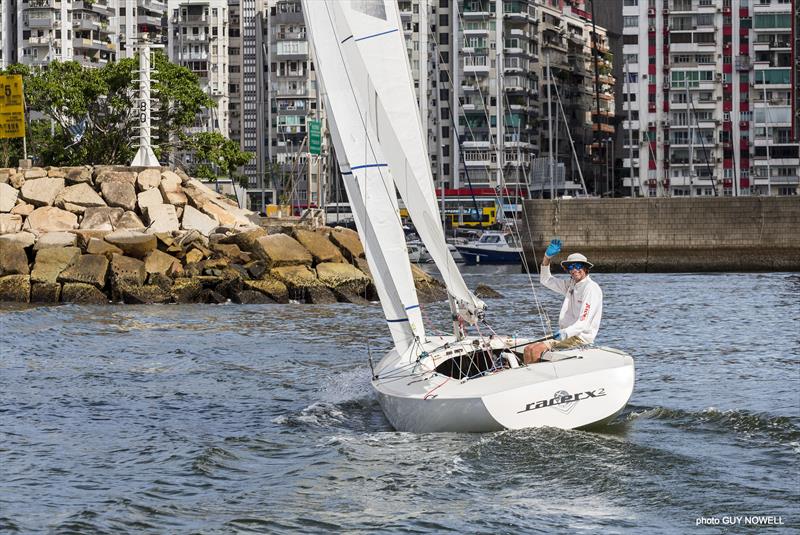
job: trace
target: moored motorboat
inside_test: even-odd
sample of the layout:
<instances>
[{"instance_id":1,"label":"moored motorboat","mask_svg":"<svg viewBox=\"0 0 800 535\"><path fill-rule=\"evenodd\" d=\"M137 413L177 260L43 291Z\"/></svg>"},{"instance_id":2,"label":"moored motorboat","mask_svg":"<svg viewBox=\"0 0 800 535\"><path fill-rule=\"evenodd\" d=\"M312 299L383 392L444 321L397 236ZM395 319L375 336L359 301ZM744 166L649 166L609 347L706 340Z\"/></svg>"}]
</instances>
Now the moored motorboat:
<instances>
[{"instance_id":1,"label":"moored motorboat","mask_svg":"<svg viewBox=\"0 0 800 535\"><path fill-rule=\"evenodd\" d=\"M478 240L464 244L456 245L457 250L463 258L466 264L517 264L521 262L522 249L513 233L508 231L485 231Z\"/></svg>"}]
</instances>

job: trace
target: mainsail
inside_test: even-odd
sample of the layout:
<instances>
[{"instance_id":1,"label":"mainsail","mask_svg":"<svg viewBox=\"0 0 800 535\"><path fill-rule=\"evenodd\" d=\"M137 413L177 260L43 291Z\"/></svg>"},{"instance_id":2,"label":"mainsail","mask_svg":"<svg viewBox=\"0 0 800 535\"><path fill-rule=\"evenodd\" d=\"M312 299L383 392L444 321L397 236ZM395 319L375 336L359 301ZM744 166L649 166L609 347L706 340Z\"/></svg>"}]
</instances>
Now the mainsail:
<instances>
[{"instance_id":1,"label":"mainsail","mask_svg":"<svg viewBox=\"0 0 800 535\"><path fill-rule=\"evenodd\" d=\"M475 323L482 315L484 304L467 287L448 249L440 221L431 171L405 46L397 3L392 0L352 0L326 3L333 19L352 90L360 95L359 101L369 106L367 121L375 131L398 190L421 238L438 268L461 317L470 323Z\"/></svg>"},{"instance_id":2,"label":"mainsail","mask_svg":"<svg viewBox=\"0 0 800 535\"><path fill-rule=\"evenodd\" d=\"M344 182L353 211L354 217L394 343L400 353L405 352L417 338L424 340L425 334L401 224L395 187L375 132L368 120L367 107L351 89L349 70L339 50L339 39L334 26L334 14L329 3L312 0L303 0L303 8L316 58L315 70L323 85L325 100L330 119L332 137Z\"/></svg>"}]
</instances>

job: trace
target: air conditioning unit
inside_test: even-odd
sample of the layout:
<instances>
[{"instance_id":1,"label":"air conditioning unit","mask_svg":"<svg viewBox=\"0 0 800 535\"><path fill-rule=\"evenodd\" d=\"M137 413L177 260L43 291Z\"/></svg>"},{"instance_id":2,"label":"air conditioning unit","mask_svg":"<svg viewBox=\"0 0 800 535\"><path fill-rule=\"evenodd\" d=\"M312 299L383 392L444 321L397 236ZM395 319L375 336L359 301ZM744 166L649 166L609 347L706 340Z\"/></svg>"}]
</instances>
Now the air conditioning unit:
<instances>
[{"instance_id":1,"label":"air conditioning unit","mask_svg":"<svg viewBox=\"0 0 800 535\"><path fill-rule=\"evenodd\" d=\"M655 10L654 8L650 8L649 10L648 8L648 16L654 16L655 14Z\"/></svg>"},{"instance_id":2,"label":"air conditioning unit","mask_svg":"<svg viewBox=\"0 0 800 535\"><path fill-rule=\"evenodd\" d=\"M669 13L669 9L665 8L664 8L662 12L663 15L668 15Z\"/></svg>"},{"instance_id":3,"label":"air conditioning unit","mask_svg":"<svg viewBox=\"0 0 800 535\"><path fill-rule=\"evenodd\" d=\"M649 26L648 29L649 32L652 33L656 31L656 30L654 26Z\"/></svg>"}]
</instances>

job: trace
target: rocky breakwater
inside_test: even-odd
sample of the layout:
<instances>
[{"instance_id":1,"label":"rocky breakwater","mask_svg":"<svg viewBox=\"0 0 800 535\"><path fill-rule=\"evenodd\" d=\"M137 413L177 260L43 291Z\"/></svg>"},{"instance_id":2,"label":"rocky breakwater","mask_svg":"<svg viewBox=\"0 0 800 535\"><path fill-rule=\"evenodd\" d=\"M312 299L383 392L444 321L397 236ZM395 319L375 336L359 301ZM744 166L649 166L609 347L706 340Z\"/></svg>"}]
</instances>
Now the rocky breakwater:
<instances>
[{"instance_id":1,"label":"rocky breakwater","mask_svg":"<svg viewBox=\"0 0 800 535\"><path fill-rule=\"evenodd\" d=\"M0 169L0 301L42 303L225 303L285 303L291 300L310 303L366 302L377 298L361 244L356 233L347 229L313 229L290 223L261 227L259 218L187 175L166 169L97 166L61 168ZM444 298L444 291L436 280L415 268L415 280L422 302Z\"/></svg>"}]
</instances>

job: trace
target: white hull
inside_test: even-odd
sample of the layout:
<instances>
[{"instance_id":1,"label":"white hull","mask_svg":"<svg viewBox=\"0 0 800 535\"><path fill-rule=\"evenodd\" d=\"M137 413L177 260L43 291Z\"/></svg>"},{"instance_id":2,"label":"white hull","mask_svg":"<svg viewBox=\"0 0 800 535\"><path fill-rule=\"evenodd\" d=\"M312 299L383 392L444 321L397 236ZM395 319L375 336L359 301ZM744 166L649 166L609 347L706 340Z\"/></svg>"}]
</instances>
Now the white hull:
<instances>
[{"instance_id":1,"label":"white hull","mask_svg":"<svg viewBox=\"0 0 800 535\"><path fill-rule=\"evenodd\" d=\"M443 350L432 352L413 368L408 365L403 369L401 362L408 362L394 351L390 352L376 369L379 377L373 381L381 405L392 426L399 431L418 432L484 432L545 426L568 429L598 425L608 421L623 409L631 396L634 384L634 363L630 356L609 348L587 347L550 353L551 360L531 365L505 369L467 380L456 379L432 370L447 359ZM472 340L452 344L453 348L470 346ZM438 338L430 347L439 347L446 339ZM503 345L496 338L491 345L497 349Z\"/></svg>"}]
</instances>

